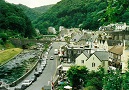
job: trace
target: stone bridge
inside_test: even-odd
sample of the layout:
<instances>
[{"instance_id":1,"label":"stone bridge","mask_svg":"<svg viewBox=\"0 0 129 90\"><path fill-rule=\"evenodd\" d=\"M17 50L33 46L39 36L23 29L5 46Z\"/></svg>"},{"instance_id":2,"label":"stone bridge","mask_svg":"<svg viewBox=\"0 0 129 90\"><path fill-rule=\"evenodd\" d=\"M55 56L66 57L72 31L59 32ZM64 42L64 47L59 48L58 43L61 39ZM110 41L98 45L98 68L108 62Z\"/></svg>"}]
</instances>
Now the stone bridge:
<instances>
[{"instance_id":1,"label":"stone bridge","mask_svg":"<svg viewBox=\"0 0 129 90\"><path fill-rule=\"evenodd\" d=\"M51 40L47 40L43 39L43 40L29 39L23 39L11 38L10 41L17 47L23 47L21 46L29 44L42 43L47 43L51 42Z\"/></svg>"}]
</instances>

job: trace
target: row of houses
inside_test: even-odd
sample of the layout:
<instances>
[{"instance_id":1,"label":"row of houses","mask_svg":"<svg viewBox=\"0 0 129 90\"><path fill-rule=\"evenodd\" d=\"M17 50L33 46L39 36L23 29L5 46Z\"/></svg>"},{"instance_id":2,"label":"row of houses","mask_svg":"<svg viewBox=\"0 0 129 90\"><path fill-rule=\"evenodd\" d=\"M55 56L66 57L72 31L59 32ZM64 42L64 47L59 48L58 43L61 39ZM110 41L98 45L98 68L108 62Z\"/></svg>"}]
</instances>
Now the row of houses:
<instances>
[{"instance_id":1,"label":"row of houses","mask_svg":"<svg viewBox=\"0 0 129 90\"><path fill-rule=\"evenodd\" d=\"M128 41L116 41L109 39L110 36L103 31L99 31L95 32L91 31L80 31L76 29L70 29L69 33L66 33L67 31L66 29L65 35L64 33L60 34L61 37L65 36L69 36L70 38L70 43L69 43L65 46L64 46L66 51L65 54L66 57L67 55L67 61L75 64L76 65L82 65L87 67L90 71L94 70L97 71L99 67L102 67L107 71L111 69L119 69L123 71L121 72L125 72L127 69L127 62L129 58L128 48L126 46Z\"/></svg>"},{"instance_id":2,"label":"row of houses","mask_svg":"<svg viewBox=\"0 0 129 90\"><path fill-rule=\"evenodd\" d=\"M110 24L106 26L101 26L99 29L99 31L103 31L107 30L110 31L108 30L115 31L120 31L129 30L129 25L126 24L126 23L118 22L120 23ZM60 37L64 37L64 34L67 34L65 35L71 34L70 30L71 32L71 29L67 29L65 27L61 26L59 27ZM48 27L48 32L50 33L57 34L57 32L54 27ZM72 29L76 29L74 28L73 28ZM75 33L75 30L74 31ZM80 32L80 31L79 30L79 32ZM73 34L73 31L72 33ZM63 35L62 36L62 34L63 34Z\"/></svg>"},{"instance_id":3,"label":"row of houses","mask_svg":"<svg viewBox=\"0 0 129 90\"><path fill-rule=\"evenodd\" d=\"M120 23L110 24L106 26L102 26L98 29L101 30L111 30L118 31L129 30L129 25L126 24L126 23L118 22Z\"/></svg>"}]
</instances>

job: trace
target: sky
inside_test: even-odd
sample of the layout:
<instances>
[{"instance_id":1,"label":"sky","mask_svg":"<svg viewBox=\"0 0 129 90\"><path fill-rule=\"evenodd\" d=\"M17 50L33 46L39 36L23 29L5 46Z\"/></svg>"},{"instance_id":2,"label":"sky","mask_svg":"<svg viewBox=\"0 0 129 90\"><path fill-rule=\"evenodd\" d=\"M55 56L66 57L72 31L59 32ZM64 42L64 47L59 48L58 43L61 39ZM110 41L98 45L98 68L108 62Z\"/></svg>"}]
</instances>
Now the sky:
<instances>
[{"instance_id":1,"label":"sky","mask_svg":"<svg viewBox=\"0 0 129 90\"><path fill-rule=\"evenodd\" d=\"M31 8L38 7L46 5L55 4L60 1L62 0L4 0L7 2L17 4L22 4L27 6Z\"/></svg>"}]
</instances>

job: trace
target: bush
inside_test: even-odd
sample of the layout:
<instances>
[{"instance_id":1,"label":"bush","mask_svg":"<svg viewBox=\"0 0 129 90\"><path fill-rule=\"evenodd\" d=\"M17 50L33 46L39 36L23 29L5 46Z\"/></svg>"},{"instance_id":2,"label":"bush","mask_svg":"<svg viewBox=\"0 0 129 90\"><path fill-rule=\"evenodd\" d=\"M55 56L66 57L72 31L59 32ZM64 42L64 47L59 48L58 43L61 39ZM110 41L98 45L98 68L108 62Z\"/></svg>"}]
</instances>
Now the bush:
<instances>
[{"instance_id":1,"label":"bush","mask_svg":"<svg viewBox=\"0 0 129 90\"><path fill-rule=\"evenodd\" d=\"M96 86L89 86L85 88L83 89L85 90L98 90L94 87Z\"/></svg>"}]
</instances>

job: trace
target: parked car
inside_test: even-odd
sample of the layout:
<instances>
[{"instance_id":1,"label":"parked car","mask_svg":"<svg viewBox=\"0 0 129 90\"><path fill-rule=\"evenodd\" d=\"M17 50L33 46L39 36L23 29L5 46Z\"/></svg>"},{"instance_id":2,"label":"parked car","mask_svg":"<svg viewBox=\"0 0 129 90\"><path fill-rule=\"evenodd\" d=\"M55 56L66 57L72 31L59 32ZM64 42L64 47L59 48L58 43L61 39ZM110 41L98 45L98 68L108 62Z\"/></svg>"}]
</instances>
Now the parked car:
<instances>
[{"instance_id":1,"label":"parked car","mask_svg":"<svg viewBox=\"0 0 129 90\"><path fill-rule=\"evenodd\" d=\"M48 60L48 58L49 57L45 56L45 59Z\"/></svg>"},{"instance_id":2,"label":"parked car","mask_svg":"<svg viewBox=\"0 0 129 90\"><path fill-rule=\"evenodd\" d=\"M42 70L43 71L45 66L41 65L41 67L40 67Z\"/></svg>"},{"instance_id":3,"label":"parked car","mask_svg":"<svg viewBox=\"0 0 129 90\"><path fill-rule=\"evenodd\" d=\"M42 74L42 68L38 68L40 69L38 70L39 74Z\"/></svg>"},{"instance_id":4,"label":"parked car","mask_svg":"<svg viewBox=\"0 0 129 90\"><path fill-rule=\"evenodd\" d=\"M41 63L41 67L45 67L47 65L45 63Z\"/></svg>"},{"instance_id":5,"label":"parked car","mask_svg":"<svg viewBox=\"0 0 129 90\"><path fill-rule=\"evenodd\" d=\"M16 90L22 90L22 87L21 86L17 86L13 89Z\"/></svg>"},{"instance_id":6,"label":"parked car","mask_svg":"<svg viewBox=\"0 0 129 90\"><path fill-rule=\"evenodd\" d=\"M28 87L29 86L32 84L32 80L24 80L22 84L22 86Z\"/></svg>"},{"instance_id":7,"label":"parked car","mask_svg":"<svg viewBox=\"0 0 129 90\"><path fill-rule=\"evenodd\" d=\"M54 57L52 56L50 56L50 60L54 60Z\"/></svg>"},{"instance_id":8,"label":"parked car","mask_svg":"<svg viewBox=\"0 0 129 90\"><path fill-rule=\"evenodd\" d=\"M42 61L41 65L42 64L45 64L46 66L47 62L48 61Z\"/></svg>"},{"instance_id":9,"label":"parked car","mask_svg":"<svg viewBox=\"0 0 129 90\"><path fill-rule=\"evenodd\" d=\"M33 82L37 80L37 77L34 75L35 76L31 76L30 80Z\"/></svg>"},{"instance_id":10,"label":"parked car","mask_svg":"<svg viewBox=\"0 0 129 90\"><path fill-rule=\"evenodd\" d=\"M34 75L37 77L41 76L39 75L41 74L37 71L35 71Z\"/></svg>"}]
</instances>

